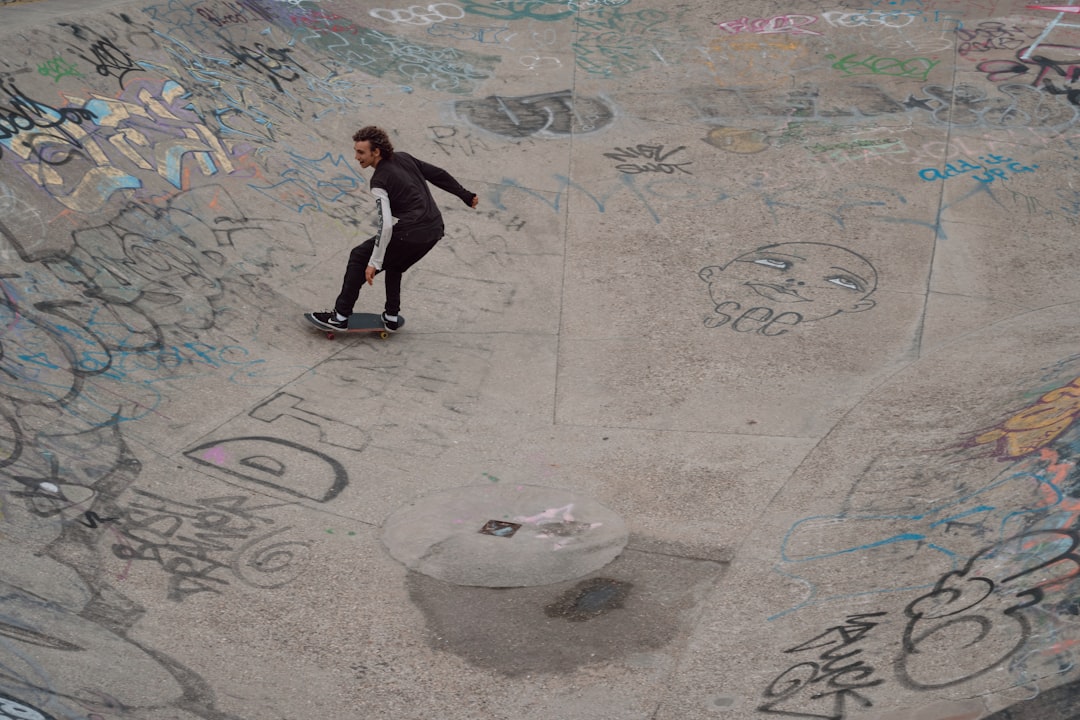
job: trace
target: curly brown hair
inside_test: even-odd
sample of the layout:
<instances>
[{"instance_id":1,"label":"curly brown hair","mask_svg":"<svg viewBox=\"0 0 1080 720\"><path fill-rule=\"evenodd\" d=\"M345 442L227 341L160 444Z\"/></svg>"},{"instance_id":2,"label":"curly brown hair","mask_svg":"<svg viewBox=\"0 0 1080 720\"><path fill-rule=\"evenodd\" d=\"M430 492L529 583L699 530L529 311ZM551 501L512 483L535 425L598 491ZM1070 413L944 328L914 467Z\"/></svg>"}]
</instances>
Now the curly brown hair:
<instances>
[{"instance_id":1,"label":"curly brown hair","mask_svg":"<svg viewBox=\"0 0 1080 720\"><path fill-rule=\"evenodd\" d=\"M376 149L380 150L381 158L388 159L393 155L394 149L387 133L377 126L370 125L361 128L355 132L352 139L354 143L360 141L367 141L373 151Z\"/></svg>"}]
</instances>

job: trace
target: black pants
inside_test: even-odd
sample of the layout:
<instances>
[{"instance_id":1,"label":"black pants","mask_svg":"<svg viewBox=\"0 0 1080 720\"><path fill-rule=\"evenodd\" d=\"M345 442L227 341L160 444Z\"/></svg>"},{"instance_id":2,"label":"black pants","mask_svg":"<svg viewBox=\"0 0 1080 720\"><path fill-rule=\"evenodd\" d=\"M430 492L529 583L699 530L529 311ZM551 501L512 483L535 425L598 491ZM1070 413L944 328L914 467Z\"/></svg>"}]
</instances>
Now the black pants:
<instances>
[{"instance_id":1,"label":"black pants","mask_svg":"<svg viewBox=\"0 0 1080 720\"><path fill-rule=\"evenodd\" d=\"M384 256L383 266L386 294L385 312L389 315L397 315L400 310L400 294L402 274L431 250L443 236L444 231L443 224L432 227L402 231L395 229ZM334 304L335 312L347 317L352 313L360 291L366 281L365 274L377 237L373 236L361 244L353 248L350 254L340 293Z\"/></svg>"}]
</instances>

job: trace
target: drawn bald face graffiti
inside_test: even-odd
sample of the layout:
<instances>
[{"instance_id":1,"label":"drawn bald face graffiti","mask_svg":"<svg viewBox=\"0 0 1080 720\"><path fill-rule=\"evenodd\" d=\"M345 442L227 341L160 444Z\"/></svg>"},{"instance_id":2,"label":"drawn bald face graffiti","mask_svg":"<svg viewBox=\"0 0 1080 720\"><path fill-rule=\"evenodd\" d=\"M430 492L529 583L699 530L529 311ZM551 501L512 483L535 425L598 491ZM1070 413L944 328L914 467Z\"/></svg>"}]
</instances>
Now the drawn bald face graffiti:
<instances>
[{"instance_id":1,"label":"drawn bald face graffiti","mask_svg":"<svg viewBox=\"0 0 1080 720\"><path fill-rule=\"evenodd\" d=\"M877 274L871 263L860 255L841 247L825 243L798 242L766 245L736 258L725 265L705 267L698 274L707 283L717 316L704 322L709 327L719 327L731 322L732 329L741 332L757 331L767 335L781 334L794 325L823 319L846 312L861 312L874 307L875 303L869 296L876 290Z\"/></svg>"}]
</instances>

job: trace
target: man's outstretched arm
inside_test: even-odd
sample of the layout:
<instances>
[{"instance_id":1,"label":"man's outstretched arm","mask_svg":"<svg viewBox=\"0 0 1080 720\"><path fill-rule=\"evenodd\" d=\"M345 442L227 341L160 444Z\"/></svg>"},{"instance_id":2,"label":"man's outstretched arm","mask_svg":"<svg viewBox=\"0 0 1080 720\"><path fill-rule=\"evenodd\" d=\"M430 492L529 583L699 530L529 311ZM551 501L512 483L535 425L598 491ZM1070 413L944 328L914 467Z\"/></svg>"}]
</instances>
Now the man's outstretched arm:
<instances>
[{"instance_id":1,"label":"man's outstretched arm","mask_svg":"<svg viewBox=\"0 0 1080 720\"><path fill-rule=\"evenodd\" d=\"M471 192L466 189L444 169L421 160L417 159L418 165L425 179L432 184L448 193L456 195L466 204L473 208L477 207L479 198L476 194Z\"/></svg>"}]
</instances>

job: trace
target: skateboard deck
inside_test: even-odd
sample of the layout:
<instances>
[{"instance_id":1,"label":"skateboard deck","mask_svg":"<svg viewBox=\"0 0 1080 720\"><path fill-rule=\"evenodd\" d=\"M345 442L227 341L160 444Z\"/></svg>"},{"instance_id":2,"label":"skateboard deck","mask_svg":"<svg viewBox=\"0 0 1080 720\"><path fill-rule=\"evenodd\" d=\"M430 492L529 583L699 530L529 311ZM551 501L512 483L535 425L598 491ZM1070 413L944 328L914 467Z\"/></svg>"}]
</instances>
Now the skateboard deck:
<instances>
[{"instance_id":1,"label":"skateboard deck","mask_svg":"<svg viewBox=\"0 0 1080 720\"><path fill-rule=\"evenodd\" d=\"M304 313L304 318L311 324L326 335L327 339L333 340L337 333L351 333L356 332L373 333L384 339L390 334L384 325L380 315L372 313L354 313L349 316L348 328L336 329L329 329L316 322L311 313ZM399 315L399 329L404 326L404 318Z\"/></svg>"}]
</instances>

